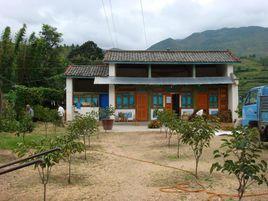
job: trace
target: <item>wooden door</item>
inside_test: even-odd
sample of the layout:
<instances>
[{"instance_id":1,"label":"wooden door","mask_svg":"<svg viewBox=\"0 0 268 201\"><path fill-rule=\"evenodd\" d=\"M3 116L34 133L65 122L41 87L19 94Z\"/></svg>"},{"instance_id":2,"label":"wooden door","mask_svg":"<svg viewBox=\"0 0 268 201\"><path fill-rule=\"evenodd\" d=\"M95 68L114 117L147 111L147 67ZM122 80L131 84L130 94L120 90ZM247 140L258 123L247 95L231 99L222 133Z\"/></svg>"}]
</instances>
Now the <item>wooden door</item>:
<instances>
[{"instance_id":1,"label":"wooden door","mask_svg":"<svg viewBox=\"0 0 268 201\"><path fill-rule=\"evenodd\" d=\"M137 93L136 96L136 120L139 121L147 121L148 119L148 97L147 93Z\"/></svg>"},{"instance_id":2,"label":"wooden door","mask_svg":"<svg viewBox=\"0 0 268 201\"><path fill-rule=\"evenodd\" d=\"M220 88L219 93L219 102L218 100L219 104L219 109L220 111L224 111L228 110L228 92L226 87L222 87L224 88Z\"/></svg>"},{"instance_id":3,"label":"wooden door","mask_svg":"<svg viewBox=\"0 0 268 201\"><path fill-rule=\"evenodd\" d=\"M197 96L197 108L199 109L203 109L204 111L204 113L208 114L208 94L206 93L198 93Z\"/></svg>"}]
</instances>

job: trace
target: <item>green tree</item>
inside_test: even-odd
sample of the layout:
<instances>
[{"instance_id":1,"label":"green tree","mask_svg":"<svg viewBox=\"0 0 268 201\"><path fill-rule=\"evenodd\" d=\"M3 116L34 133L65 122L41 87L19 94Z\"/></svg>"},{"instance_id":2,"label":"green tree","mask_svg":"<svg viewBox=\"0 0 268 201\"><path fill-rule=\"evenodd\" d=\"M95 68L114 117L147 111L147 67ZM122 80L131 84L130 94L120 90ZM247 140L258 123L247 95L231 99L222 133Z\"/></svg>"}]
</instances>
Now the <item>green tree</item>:
<instances>
[{"instance_id":1,"label":"green tree","mask_svg":"<svg viewBox=\"0 0 268 201\"><path fill-rule=\"evenodd\" d=\"M71 63L78 64L89 64L102 63L103 55L103 51L92 41L88 41L86 42L80 46L74 49L69 53L68 58L69 59Z\"/></svg>"},{"instance_id":2,"label":"green tree","mask_svg":"<svg viewBox=\"0 0 268 201\"><path fill-rule=\"evenodd\" d=\"M32 132L34 128L34 123L33 125L32 117L30 115L26 114L25 114L21 117L20 118L18 123L17 134L19 137L22 134L23 143L25 143L25 134L28 133Z\"/></svg>"},{"instance_id":3,"label":"green tree","mask_svg":"<svg viewBox=\"0 0 268 201\"><path fill-rule=\"evenodd\" d=\"M251 129L246 127L238 127L232 131L232 135L228 137L230 139L222 139L221 151L216 149L214 152L214 158L223 158L223 163L217 162L212 165L210 172L212 173L214 170L222 172L226 172L235 176L239 184L237 189L238 193L239 200L242 199L247 188L254 183L260 184L265 183L268 185L268 182L264 174L267 172L267 164L264 160L260 160L260 153L262 152L259 141L259 131L255 128Z\"/></svg>"},{"instance_id":4,"label":"green tree","mask_svg":"<svg viewBox=\"0 0 268 201\"><path fill-rule=\"evenodd\" d=\"M14 47L12 43L10 27L6 27L2 35L1 41L0 52L0 79L4 79L3 84L3 91L5 92L9 90L12 87L13 83L12 79L13 71L12 67L13 61Z\"/></svg>"},{"instance_id":5,"label":"green tree","mask_svg":"<svg viewBox=\"0 0 268 201\"><path fill-rule=\"evenodd\" d=\"M57 164L63 156L61 151L55 151L42 156L40 159L44 162L36 164L35 163L35 167L38 171L41 182L43 185L44 192L43 193L43 200L45 201L46 199L47 185L48 184L51 172L53 166ZM18 155L20 157L29 155L33 154L37 154L48 150L53 149L59 145L58 142L59 141L54 138L43 138L39 141L32 141L26 145L27 144L20 143L19 142L18 147L15 151Z\"/></svg>"},{"instance_id":6,"label":"green tree","mask_svg":"<svg viewBox=\"0 0 268 201\"><path fill-rule=\"evenodd\" d=\"M210 124L207 120L200 116L196 116L191 122L185 122L182 129L182 141L184 144L188 144L191 148L193 152L195 159L195 175L198 179L198 166L201 155L202 157L203 149L210 146L210 141L213 137L215 134L215 127Z\"/></svg>"},{"instance_id":7,"label":"green tree","mask_svg":"<svg viewBox=\"0 0 268 201\"><path fill-rule=\"evenodd\" d=\"M83 143L76 141L75 135L74 137L71 132L69 134L59 137L58 138L58 143L61 149L64 159L67 160L68 164L68 182L70 185L71 181L71 166L72 158L75 153L79 152L79 153L83 151L84 149Z\"/></svg>"}]
</instances>

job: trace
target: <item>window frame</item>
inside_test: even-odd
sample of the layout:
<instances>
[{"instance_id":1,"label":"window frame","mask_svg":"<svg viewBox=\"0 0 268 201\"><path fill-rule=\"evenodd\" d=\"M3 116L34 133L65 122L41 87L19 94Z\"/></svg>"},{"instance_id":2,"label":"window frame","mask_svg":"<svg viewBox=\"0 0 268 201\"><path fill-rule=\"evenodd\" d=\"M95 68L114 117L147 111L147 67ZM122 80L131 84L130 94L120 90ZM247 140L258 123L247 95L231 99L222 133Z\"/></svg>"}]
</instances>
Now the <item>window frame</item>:
<instances>
[{"instance_id":1,"label":"window frame","mask_svg":"<svg viewBox=\"0 0 268 201\"><path fill-rule=\"evenodd\" d=\"M77 102L80 102L82 108L83 107L99 107L99 94L93 93L78 93L73 95L73 105L76 105L76 101L75 100L77 97ZM83 102L86 103L90 103L87 105L83 104L81 101L81 99L88 100L86 99L90 99L90 101L89 102L85 101ZM92 100L96 100L96 102L94 101Z\"/></svg>"},{"instance_id":2,"label":"window frame","mask_svg":"<svg viewBox=\"0 0 268 201\"><path fill-rule=\"evenodd\" d=\"M151 101L152 100L151 108L157 109L159 108L163 108L164 106L164 97L162 93L154 92L152 95ZM157 104L154 104L154 97L157 97ZM161 100L163 101L160 101Z\"/></svg>"},{"instance_id":3,"label":"window frame","mask_svg":"<svg viewBox=\"0 0 268 201\"><path fill-rule=\"evenodd\" d=\"M252 105L257 104L258 92L258 90L253 90L249 92L248 93L246 97L246 99L244 105ZM255 92L255 102L252 102L251 99L251 95L254 94Z\"/></svg>"},{"instance_id":4,"label":"window frame","mask_svg":"<svg viewBox=\"0 0 268 201\"><path fill-rule=\"evenodd\" d=\"M116 109L135 109L135 94L132 92L119 92L117 93L116 93L115 97ZM121 99L121 103L119 108L118 101L118 97L122 98ZM127 96L127 104L124 104L124 98L126 98ZM133 97L133 104L130 104L131 100L131 97Z\"/></svg>"},{"instance_id":5,"label":"window frame","mask_svg":"<svg viewBox=\"0 0 268 201\"><path fill-rule=\"evenodd\" d=\"M181 95L181 109L192 109L193 107L193 93L189 91L190 92L182 92ZM183 97L186 96L186 104L184 107L183 102ZM188 101L190 97L191 102L189 105Z\"/></svg>"},{"instance_id":6,"label":"window frame","mask_svg":"<svg viewBox=\"0 0 268 201\"><path fill-rule=\"evenodd\" d=\"M219 93L216 91L211 91L208 96L209 108L214 109L218 109L219 105ZM214 100L211 104L211 96L212 96L216 97L216 101L214 103ZM215 104L217 105L214 105Z\"/></svg>"}]
</instances>

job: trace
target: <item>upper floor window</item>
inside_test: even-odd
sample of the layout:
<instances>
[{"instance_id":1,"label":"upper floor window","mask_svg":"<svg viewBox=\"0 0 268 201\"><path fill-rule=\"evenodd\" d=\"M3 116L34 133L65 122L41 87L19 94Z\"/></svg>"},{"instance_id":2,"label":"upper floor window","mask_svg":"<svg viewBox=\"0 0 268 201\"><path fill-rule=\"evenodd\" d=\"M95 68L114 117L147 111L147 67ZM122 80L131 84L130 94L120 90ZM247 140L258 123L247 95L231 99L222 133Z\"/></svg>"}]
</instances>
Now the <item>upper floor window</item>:
<instances>
[{"instance_id":1,"label":"upper floor window","mask_svg":"<svg viewBox=\"0 0 268 201\"><path fill-rule=\"evenodd\" d=\"M209 108L218 108L218 93L216 92L211 92L209 95Z\"/></svg>"},{"instance_id":2,"label":"upper floor window","mask_svg":"<svg viewBox=\"0 0 268 201\"><path fill-rule=\"evenodd\" d=\"M159 108L163 107L163 95L160 93L154 93L153 96L153 108Z\"/></svg>"},{"instance_id":3,"label":"upper floor window","mask_svg":"<svg viewBox=\"0 0 268 201\"><path fill-rule=\"evenodd\" d=\"M191 108L193 107L193 103L192 94L191 92L186 92L182 94L181 97L181 107L184 108Z\"/></svg>"},{"instance_id":4,"label":"upper floor window","mask_svg":"<svg viewBox=\"0 0 268 201\"><path fill-rule=\"evenodd\" d=\"M116 96L116 108L119 109L128 109L133 108L135 107L134 94L135 93L117 93Z\"/></svg>"},{"instance_id":5,"label":"upper floor window","mask_svg":"<svg viewBox=\"0 0 268 201\"><path fill-rule=\"evenodd\" d=\"M257 102L257 95L258 91L256 90L249 92L246 99L245 105L247 105L256 104Z\"/></svg>"}]
</instances>

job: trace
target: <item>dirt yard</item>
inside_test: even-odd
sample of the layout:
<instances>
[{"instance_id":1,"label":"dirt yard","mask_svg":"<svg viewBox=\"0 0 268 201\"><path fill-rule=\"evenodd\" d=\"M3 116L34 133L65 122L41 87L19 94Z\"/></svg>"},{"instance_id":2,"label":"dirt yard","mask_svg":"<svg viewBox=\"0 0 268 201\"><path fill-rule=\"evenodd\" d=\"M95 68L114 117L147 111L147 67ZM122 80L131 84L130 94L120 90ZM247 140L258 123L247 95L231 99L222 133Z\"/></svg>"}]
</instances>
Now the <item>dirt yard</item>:
<instances>
[{"instance_id":1,"label":"dirt yard","mask_svg":"<svg viewBox=\"0 0 268 201\"><path fill-rule=\"evenodd\" d=\"M63 162L53 168L51 177L48 187L48 200L86 200L137 201L166 200L170 201L175 200L207 200L211 196L203 192L199 193L173 192L174 193L163 192L162 188L173 187L180 183L189 182L194 189L201 188L196 185L194 177L188 173L170 167L175 167L194 172L194 162L191 150L185 145L181 145L181 157L177 160L176 153L177 149L175 136L173 139L171 148L167 146L167 140L164 133L156 132L133 132L131 133L101 133L99 139L94 138L92 145L89 149L88 160L83 161L83 154L76 155L72 167L72 185L67 185L67 163ZM42 200L43 191L42 186L39 180L38 172L30 167L0 177L0 200ZM208 191L222 193L236 193L235 189L237 185L235 178L215 172L210 177L209 172L212 161L213 163L212 151L219 146L221 137L215 137L211 144L211 148L204 151L199 170L200 181ZM5 162L14 158L10 151L0 151L0 158L1 163ZM263 185L258 187L253 185L247 193L259 193L268 192L268 188ZM245 200L268 200L268 196L246 198ZM268 162L268 151L266 148L263 158ZM146 162L147 161L154 162L154 164ZM220 200L218 197L212 200Z\"/></svg>"}]
</instances>

